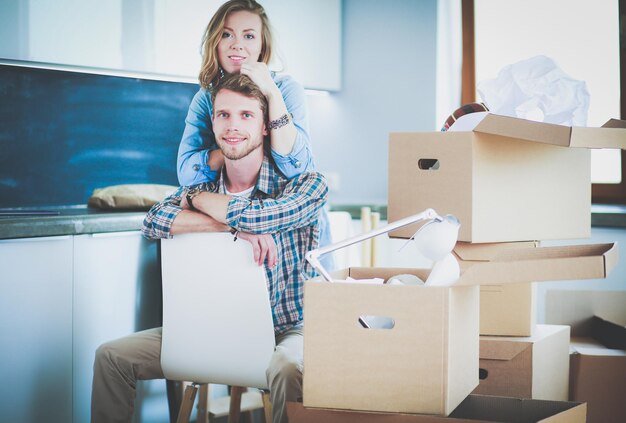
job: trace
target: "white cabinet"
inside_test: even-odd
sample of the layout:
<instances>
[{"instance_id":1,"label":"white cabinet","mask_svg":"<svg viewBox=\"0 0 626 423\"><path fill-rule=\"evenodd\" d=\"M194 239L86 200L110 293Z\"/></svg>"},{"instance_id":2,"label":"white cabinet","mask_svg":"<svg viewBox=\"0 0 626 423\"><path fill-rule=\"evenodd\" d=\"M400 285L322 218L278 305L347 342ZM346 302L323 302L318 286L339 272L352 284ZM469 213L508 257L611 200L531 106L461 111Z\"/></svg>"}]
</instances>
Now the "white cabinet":
<instances>
[{"instance_id":1,"label":"white cabinet","mask_svg":"<svg viewBox=\"0 0 626 423\"><path fill-rule=\"evenodd\" d=\"M160 275L156 258L156 243L145 240L138 231L128 232L78 235L74 237L74 284L73 307L74 312L73 377L74 392L73 396L74 410L74 422L88 422L90 414L90 402L93 362L96 349L103 342L121 337L140 330L160 326L161 294ZM136 408L141 410L141 401Z\"/></svg>"},{"instance_id":2,"label":"white cabinet","mask_svg":"<svg viewBox=\"0 0 626 423\"><path fill-rule=\"evenodd\" d=\"M0 391L0 422L88 422L90 417L90 403L93 361L96 349L102 343L142 329L161 326L161 286L156 243L143 239L139 231L9 240L0 241L0 364L2 379ZM149 383L140 383L135 421L149 421L142 417L143 399L156 391L156 401L162 408L161 414L168 416L164 391L152 388Z\"/></svg>"},{"instance_id":3,"label":"white cabinet","mask_svg":"<svg viewBox=\"0 0 626 423\"><path fill-rule=\"evenodd\" d=\"M73 239L69 236L0 241L0 365L2 380L0 387L0 422L70 422L72 417L72 263Z\"/></svg>"}]
</instances>

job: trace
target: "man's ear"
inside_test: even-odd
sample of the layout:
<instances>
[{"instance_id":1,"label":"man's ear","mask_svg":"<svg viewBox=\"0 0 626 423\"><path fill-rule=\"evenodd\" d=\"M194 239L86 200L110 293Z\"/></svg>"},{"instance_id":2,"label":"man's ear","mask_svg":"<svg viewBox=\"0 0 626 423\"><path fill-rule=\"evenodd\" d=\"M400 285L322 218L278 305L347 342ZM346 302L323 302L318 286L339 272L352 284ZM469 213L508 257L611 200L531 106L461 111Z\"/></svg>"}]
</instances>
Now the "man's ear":
<instances>
[{"instance_id":1,"label":"man's ear","mask_svg":"<svg viewBox=\"0 0 626 423\"><path fill-rule=\"evenodd\" d=\"M267 126L264 122L263 127L263 128L262 132L263 136L267 136L269 135L269 131L267 130Z\"/></svg>"}]
</instances>

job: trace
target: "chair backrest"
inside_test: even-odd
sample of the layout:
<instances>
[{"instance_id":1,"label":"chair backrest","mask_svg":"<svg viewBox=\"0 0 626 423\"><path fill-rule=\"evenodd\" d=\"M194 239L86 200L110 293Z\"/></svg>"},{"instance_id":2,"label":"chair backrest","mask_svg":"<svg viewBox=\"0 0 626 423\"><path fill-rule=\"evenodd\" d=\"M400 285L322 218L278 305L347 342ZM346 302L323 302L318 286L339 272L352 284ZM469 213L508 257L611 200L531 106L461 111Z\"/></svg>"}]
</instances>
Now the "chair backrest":
<instances>
[{"instance_id":1,"label":"chair backrest","mask_svg":"<svg viewBox=\"0 0 626 423\"><path fill-rule=\"evenodd\" d=\"M265 373L275 346L273 324L264 268L256 265L253 260L251 244L243 240L233 241L232 235L225 233L182 234L161 242L162 279L163 287L163 328L161 362L166 379L254 387L267 389Z\"/></svg>"}]
</instances>

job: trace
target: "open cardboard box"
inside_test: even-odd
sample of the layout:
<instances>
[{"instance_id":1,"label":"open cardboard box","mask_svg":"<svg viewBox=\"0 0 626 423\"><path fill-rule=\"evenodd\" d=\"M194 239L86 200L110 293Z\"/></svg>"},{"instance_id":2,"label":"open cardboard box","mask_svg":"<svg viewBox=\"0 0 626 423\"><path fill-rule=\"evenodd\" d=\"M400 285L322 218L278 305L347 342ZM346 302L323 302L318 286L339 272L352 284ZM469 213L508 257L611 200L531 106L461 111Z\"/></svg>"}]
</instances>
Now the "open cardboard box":
<instances>
[{"instance_id":1,"label":"open cardboard box","mask_svg":"<svg viewBox=\"0 0 626 423\"><path fill-rule=\"evenodd\" d=\"M480 384L472 393L478 394L520 398L528 398L561 401L568 401L570 331L570 327L563 325L537 325L534 335L529 337L480 336Z\"/></svg>"},{"instance_id":2,"label":"open cardboard box","mask_svg":"<svg viewBox=\"0 0 626 423\"><path fill-rule=\"evenodd\" d=\"M508 422L533 423L537 422L548 423L557 422L584 423L586 414L586 404L582 403L493 397L472 394L467 397L453 412L449 417L413 414L368 412L312 408L306 407L301 403L287 402L288 415L291 423L436 423L459 422Z\"/></svg>"},{"instance_id":3,"label":"open cardboard box","mask_svg":"<svg viewBox=\"0 0 626 423\"><path fill-rule=\"evenodd\" d=\"M390 133L389 142L388 217L390 223L430 207L441 213L455 215L461 222L459 240L476 243L585 238L590 236L591 204L590 148L626 148L626 121L611 120L601 128L571 127L530 121L517 118L488 114L471 132L455 132ZM390 233L392 237L410 238L417 226L412 225Z\"/></svg>"},{"instance_id":4,"label":"open cardboard box","mask_svg":"<svg viewBox=\"0 0 626 423\"><path fill-rule=\"evenodd\" d=\"M551 290L546 293L546 321L571 325L572 329L570 369L569 399L578 401L582 400L588 403L588 422L626 422L626 402L623 397L626 390L626 291L571 291Z\"/></svg>"},{"instance_id":5,"label":"open cardboard box","mask_svg":"<svg viewBox=\"0 0 626 423\"><path fill-rule=\"evenodd\" d=\"M462 266L461 276L453 287L386 286L357 283L335 283L310 280L305 283L304 332L304 377L303 388L304 406L311 407L449 415L478 384L479 356L479 285L515 283L531 281L603 278L613 267L617 258L617 244L600 244L584 246L527 248L499 253L491 261ZM396 274L411 273L426 281L429 273L427 269L375 268L350 268L334 273L334 279L345 279L349 276L355 279L381 278L386 280ZM367 329L359 325L359 317L364 315L383 316L393 318L395 325L392 329Z\"/></svg>"}]
</instances>

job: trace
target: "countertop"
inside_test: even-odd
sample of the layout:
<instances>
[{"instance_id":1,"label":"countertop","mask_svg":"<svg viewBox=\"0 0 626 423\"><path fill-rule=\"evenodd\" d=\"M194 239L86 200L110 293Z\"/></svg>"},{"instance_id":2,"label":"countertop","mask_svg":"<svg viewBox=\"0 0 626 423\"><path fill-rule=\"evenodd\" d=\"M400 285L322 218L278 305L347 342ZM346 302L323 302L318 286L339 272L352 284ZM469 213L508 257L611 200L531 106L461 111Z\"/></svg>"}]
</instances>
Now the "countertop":
<instances>
[{"instance_id":1,"label":"countertop","mask_svg":"<svg viewBox=\"0 0 626 423\"><path fill-rule=\"evenodd\" d=\"M16 208L6 209L0 208L0 239L7 239L86 234L140 230L146 213L146 210L103 210L91 208L83 205L67 206ZM593 227L603 227L626 228L626 205L597 205L593 204L591 221ZM361 205L335 205L330 208L334 211L349 211L353 219L360 219ZM381 212L381 220L386 220L386 206L376 205L366 205L373 211ZM22 213L36 213L32 215L26 215ZM45 215L39 214L45 212L50 213Z\"/></svg>"},{"instance_id":2,"label":"countertop","mask_svg":"<svg viewBox=\"0 0 626 423\"><path fill-rule=\"evenodd\" d=\"M52 236L90 234L94 233L115 232L139 230L146 214L145 210L140 211L124 210L100 210L80 205L78 206L65 206L17 208L6 209L0 208L0 239L7 239Z\"/></svg>"},{"instance_id":3,"label":"countertop","mask_svg":"<svg viewBox=\"0 0 626 423\"><path fill-rule=\"evenodd\" d=\"M591 209L591 223L592 227L603 227L626 228L626 205L614 205L592 204ZM380 220L387 220L387 206L378 204L350 205L344 205L336 204L331 206L331 211L344 211L349 212L353 219L360 219L362 207L369 207L371 211L380 213Z\"/></svg>"}]
</instances>

